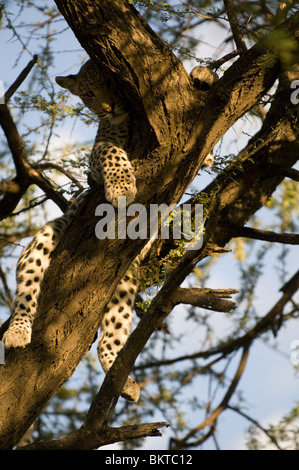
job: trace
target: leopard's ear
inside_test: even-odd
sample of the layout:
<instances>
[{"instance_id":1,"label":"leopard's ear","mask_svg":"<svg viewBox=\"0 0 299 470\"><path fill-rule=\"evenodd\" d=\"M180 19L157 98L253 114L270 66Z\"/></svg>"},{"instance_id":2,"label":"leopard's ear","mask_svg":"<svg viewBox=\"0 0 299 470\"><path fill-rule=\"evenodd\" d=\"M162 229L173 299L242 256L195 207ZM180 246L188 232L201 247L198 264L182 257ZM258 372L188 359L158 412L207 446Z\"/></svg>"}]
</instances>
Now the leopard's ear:
<instances>
[{"instance_id":1,"label":"leopard's ear","mask_svg":"<svg viewBox=\"0 0 299 470\"><path fill-rule=\"evenodd\" d=\"M57 76L56 79L56 83L63 88L65 88L69 90L72 94L77 95L78 95L77 75L70 75L68 76Z\"/></svg>"}]
</instances>

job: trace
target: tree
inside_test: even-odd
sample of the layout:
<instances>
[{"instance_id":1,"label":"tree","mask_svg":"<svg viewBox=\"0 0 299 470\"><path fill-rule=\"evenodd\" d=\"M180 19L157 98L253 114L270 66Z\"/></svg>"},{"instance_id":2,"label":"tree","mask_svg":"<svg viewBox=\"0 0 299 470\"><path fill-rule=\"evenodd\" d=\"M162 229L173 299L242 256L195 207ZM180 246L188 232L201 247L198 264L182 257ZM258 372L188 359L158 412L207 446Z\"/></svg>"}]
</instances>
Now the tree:
<instances>
[{"instance_id":1,"label":"tree","mask_svg":"<svg viewBox=\"0 0 299 470\"><path fill-rule=\"evenodd\" d=\"M123 0L94 2L90 0L55 1L58 10L47 11L49 23L61 13L82 46L95 63L113 76L134 112L133 135L129 150L135 167L138 186L137 202L147 207L151 204L178 204L201 168L205 157L240 118L254 109L262 116L260 127L240 153L218 166L218 173L206 187L190 198L190 204L204 203L204 235L201 249L180 253L174 241L157 242L151 252L150 265L157 264L158 275L148 281L150 285L159 279L160 287L92 402L81 427L61 438L30 444L30 449L92 449L108 443L128 440L150 435L157 435L164 422L140 423L114 428L109 426L120 391L137 358L155 331L161 327L176 304L188 304L208 310L228 312L237 306L226 298L237 292L233 289L188 288L180 286L187 279L193 279L200 262L209 264L211 259L229 251L227 244L242 237L286 244L298 244L298 235L291 232L290 222L279 233L246 225L261 207L265 206L278 188L288 185L289 193L282 201L289 203L296 196L293 181L298 181L298 171L293 168L298 156L298 134L297 99L293 93L293 85L299 79L298 58L299 16L294 2L279 3L276 12L264 2L243 2L236 8L232 1L216 2L218 9L203 15L199 14L206 2L183 3L183 12L170 4L142 2L143 14L155 25L154 10L175 22L182 38L189 19L192 32L206 20L221 21L226 16L237 49L222 59L210 62L209 66L215 70L235 58L218 82L207 92L196 90L178 55L158 36L131 3ZM61 385L70 377L91 346L102 321L104 308L117 284L144 244L145 240L95 240L95 207L104 200L102 188L92 190L85 207L77 216L56 252L46 276L31 344L22 351L9 351L1 368L1 449L13 448ZM230 403L246 365L249 350L256 339L272 330L276 333L286 321L299 315L294 296L298 288L298 272L283 284L281 297L269 312L258 318L253 315L250 304L260 265L256 259L244 279L246 294L241 291L238 299L246 301L232 336L188 356L196 362L184 373L177 371L176 380L183 386L201 373L208 373L227 388L220 402L201 423L172 438L170 445L172 449L196 447L215 434L218 415L231 407ZM43 165L30 163L30 152L18 130L9 107L9 100L23 79L22 74L6 93L6 103L0 106L0 120L15 167L15 176L1 184L3 194L0 211L3 220L9 216L35 183L63 211L68 205L67 197L42 174ZM145 381L144 371L155 366L154 377L162 393L161 370L168 361L139 366L140 377ZM225 373L232 355L242 352L233 378L228 385ZM47 110L50 124L57 118L57 111L40 100L34 103ZM213 366L223 360L225 365L217 376ZM208 328L207 319L203 314L197 322ZM35 57L24 72L25 77L37 61ZM279 444L274 432L267 431L273 443ZM196 361L201 358L209 359L201 368ZM15 233L16 240L30 232ZM7 322L1 326L1 334L6 330ZM2 271L4 290L6 278ZM245 413L235 406L235 412Z\"/></svg>"}]
</instances>

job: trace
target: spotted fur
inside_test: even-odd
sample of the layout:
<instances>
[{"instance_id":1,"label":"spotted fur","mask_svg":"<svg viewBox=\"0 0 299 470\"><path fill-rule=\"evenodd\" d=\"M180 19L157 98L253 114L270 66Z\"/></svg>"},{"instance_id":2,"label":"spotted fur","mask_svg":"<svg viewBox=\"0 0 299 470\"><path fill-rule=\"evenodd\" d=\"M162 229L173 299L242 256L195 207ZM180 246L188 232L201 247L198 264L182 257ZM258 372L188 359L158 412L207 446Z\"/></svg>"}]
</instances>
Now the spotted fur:
<instances>
[{"instance_id":1,"label":"spotted fur","mask_svg":"<svg viewBox=\"0 0 299 470\"><path fill-rule=\"evenodd\" d=\"M71 75L67 77L57 77L57 83L80 97L86 106L98 115L100 124L90 158L90 169L92 178L96 183L104 179L105 194L108 201L117 206L119 196L125 196L128 204L134 201L136 194L136 183L134 173L129 159L125 149L130 129L130 115L123 100L108 77L101 75L90 60L82 67L77 75ZM44 275L50 263L52 254L73 218L85 196L84 194L72 204L63 216L49 223L39 231L22 253L17 266L17 289L14 310L9 327L2 338L6 348L24 347L31 342L32 326L36 312L40 292ZM98 355L104 371L108 371L126 342L129 335L132 321L133 309L137 290L136 271L140 262L149 250L154 239L153 237L147 244L140 254L135 260L117 287L110 301L106 306L98 348ZM129 376L121 394L127 399L137 401L139 396L139 387ZM197 79L200 74L196 73Z\"/></svg>"},{"instance_id":2,"label":"spotted fur","mask_svg":"<svg viewBox=\"0 0 299 470\"><path fill-rule=\"evenodd\" d=\"M67 89L72 93L79 96L87 107L96 114L101 122L97 134L94 146L90 155L90 164L91 178L97 183L103 179L104 181L105 193L106 198L112 205L117 206L119 196L126 196L126 200L128 205L134 201L136 194L136 182L131 163L125 149L129 134L130 128L130 115L123 99L112 82L110 78L99 72L92 62L89 59L81 68L77 75L70 75L66 77L56 77L56 80L59 85Z\"/></svg>"},{"instance_id":3,"label":"spotted fur","mask_svg":"<svg viewBox=\"0 0 299 470\"><path fill-rule=\"evenodd\" d=\"M130 125L129 113L125 108L124 100L119 96L109 80L99 74L96 69L89 60L80 70L78 74L65 77L57 77L57 83L61 86L67 88L74 94L79 96L87 107L98 115L100 124L90 158L90 173L94 182L104 181L106 199L117 207L119 196L126 196L127 205L134 201L136 194L136 180L125 147L129 135ZM2 338L6 348L24 347L31 342L32 326L36 312L40 292L44 275L50 263L52 254L73 218L83 198L72 204L63 216L49 223L39 231L22 253L17 266L17 287L14 310L9 327ZM130 333L133 308L137 289L134 270L140 259L140 255L135 261L118 286L111 300L105 308L105 316L101 330L98 352L103 369L107 372L125 343ZM139 396L139 387L129 376L121 394L127 399L137 401Z\"/></svg>"}]
</instances>

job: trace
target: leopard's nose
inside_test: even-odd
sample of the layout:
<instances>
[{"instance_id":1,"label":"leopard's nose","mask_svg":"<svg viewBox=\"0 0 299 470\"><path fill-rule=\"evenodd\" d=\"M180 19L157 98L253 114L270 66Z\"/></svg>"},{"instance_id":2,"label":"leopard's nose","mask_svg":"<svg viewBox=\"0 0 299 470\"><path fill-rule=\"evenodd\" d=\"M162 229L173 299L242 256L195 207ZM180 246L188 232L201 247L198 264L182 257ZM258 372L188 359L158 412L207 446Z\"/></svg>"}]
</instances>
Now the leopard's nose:
<instances>
[{"instance_id":1,"label":"leopard's nose","mask_svg":"<svg viewBox=\"0 0 299 470\"><path fill-rule=\"evenodd\" d=\"M104 111L108 113L112 113L113 111L113 110L112 106L107 103L101 103L101 106L103 110Z\"/></svg>"}]
</instances>

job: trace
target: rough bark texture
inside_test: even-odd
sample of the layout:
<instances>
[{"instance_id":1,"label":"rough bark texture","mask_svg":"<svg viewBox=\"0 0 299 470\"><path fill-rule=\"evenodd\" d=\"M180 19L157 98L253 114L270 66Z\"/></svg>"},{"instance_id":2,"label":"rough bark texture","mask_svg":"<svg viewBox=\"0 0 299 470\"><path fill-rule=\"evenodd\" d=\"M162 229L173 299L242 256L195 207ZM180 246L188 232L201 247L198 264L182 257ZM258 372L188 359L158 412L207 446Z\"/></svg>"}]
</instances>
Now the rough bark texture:
<instances>
[{"instance_id":1,"label":"rough bark texture","mask_svg":"<svg viewBox=\"0 0 299 470\"><path fill-rule=\"evenodd\" d=\"M112 72L136 111L134 123L135 136L132 140L130 152L136 167L138 182L138 202L177 203L199 169L205 156L237 119L253 106L278 77L279 61L273 51L257 46L244 53L207 94L203 94L193 89L190 79L180 63L144 21L131 5L124 1L56 0L57 5L82 45L96 63ZM121 240L100 241L96 239L94 209L103 199L102 193L93 191L81 212L69 229L67 237L60 246L45 279L38 316L34 324L32 344L23 350L10 351L0 369L1 392L0 401L0 449L12 449L54 393L71 375L81 359L87 352L101 323L104 308L119 280L142 247L143 241ZM277 105L277 121L274 107L270 122L265 122L261 135L264 139L257 148L250 144L244 155L245 174L236 174L233 181L228 175L221 176L208 188L215 196L211 203L208 231L214 243L224 246L234 233L230 224L243 225L258 208L263 205L284 176L271 176L271 168L290 168L297 159L298 151L297 131L291 116L278 111L279 99ZM132 354L126 349L114 371L105 380L103 392L86 421L96 414L104 423L114 396L119 392L136 357L152 332L169 312L158 300L152 308L153 316L142 320L139 339ZM289 21L287 27L298 40L299 29L298 20ZM69 446L79 446L77 438L84 436L80 430ZM175 283L168 282L169 291L179 286L179 276ZM256 156L254 165L246 160L249 156ZM190 261L183 269L190 270L195 263ZM285 90L280 96L286 102ZM209 252L205 251L200 256L206 256ZM120 373L120 381L114 379ZM124 362L128 355L132 359Z\"/></svg>"}]
</instances>

